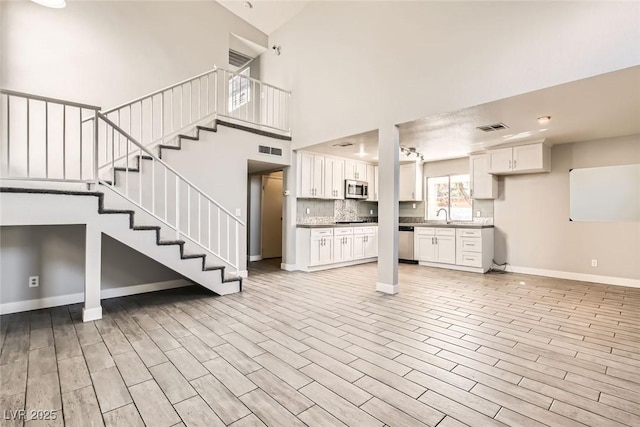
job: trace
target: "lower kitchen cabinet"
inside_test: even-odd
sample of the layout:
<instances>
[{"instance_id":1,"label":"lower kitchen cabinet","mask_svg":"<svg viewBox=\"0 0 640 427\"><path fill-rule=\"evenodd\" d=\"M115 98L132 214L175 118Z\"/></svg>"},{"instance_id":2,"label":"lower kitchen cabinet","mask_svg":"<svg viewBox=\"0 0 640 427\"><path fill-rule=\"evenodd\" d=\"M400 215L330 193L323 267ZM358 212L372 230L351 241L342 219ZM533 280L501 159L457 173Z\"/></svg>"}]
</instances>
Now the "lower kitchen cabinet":
<instances>
[{"instance_id":1,"label":"lower kitchen cabinet","mask_svg":"<svg viewBox=\"0 0 640 427\"><path fill-rule=\"evenodd\" d=\"M297 270L313 271L375 261L377 257L377 226L366 226L364 227L344 227L308 228L298 227L296 232L297 254Z\"/></svg>"},{"instance_id":2,"label":"lower kitchen cabinet","mask_svg":"<svg viewBox=\"0 0 640 427\"><path fill-rule=\"evenodd\" d=\"M492 264L493 256L493 228L466 228L444 227L415 227L414 238L414 253L420 265L446 268L483 273L488 271Z\"/></svg>"}]
</instances>

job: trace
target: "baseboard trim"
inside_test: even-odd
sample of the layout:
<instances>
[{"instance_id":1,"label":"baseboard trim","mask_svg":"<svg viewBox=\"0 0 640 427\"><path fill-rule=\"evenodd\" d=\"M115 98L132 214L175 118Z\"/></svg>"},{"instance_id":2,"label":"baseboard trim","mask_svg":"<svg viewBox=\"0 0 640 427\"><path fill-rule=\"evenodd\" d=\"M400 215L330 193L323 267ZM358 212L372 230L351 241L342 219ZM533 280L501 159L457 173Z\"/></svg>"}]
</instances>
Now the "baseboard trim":
<instances>
[{"instance_id":1,"label":"baseboard trim","mask_svg":"<svg viewBox=\"0 0 640 427\"><path fill-rule=\"evenodd\" d=\"M287 271L296 271L298 270L296 264L291 264L281 263L281 269Z\"/></svg>"},{"instance_id":2,"label":"baseboard trim","mask_svg":"<svg viewBox=\"0 0 640 427\"><path fill-rule=\"evenodd\" d=\"M250 255L249 257L249 261L251 262L258 261L262 260L262 256L260 255Z\"/></svg>"},{"instance_id":3,"label":"baseboard trim","mask_svg":"<svg viewBox=\"0 0 640 427\"><path fill-rule=\"evenodd\" d=\"M507 271L515 273L525 274L549 277L572 280L605 284L610 285L622 286L640 288L640 280L636 279L625 278L610 276L595 275L589 274L570 272L542 269L516 266L509 266Z\"/></svg>"},{"instance_id":4,"label":"baseboard trim","mask_svg":"<svg viewBox=\"0 0 640 427\"><path fill-rule=\"evenodd\" d=\"M396 284L395 285L378 282L376 285L376 291L381 292L387 294L397 294L399 291L399 286L400 285Z\"/></svg>"},{"instance_id":5,"label":"baseboard trim","mask_svg":"<svg viewBox=\"0 0 640 427\"><path fill-rule=\"evenodd\" d=\"M84 301L84 292L71 294L21 301L0 304L0 314L8 314L41 309L72 304L81 303ZM105 289L101 291L101 299L105 299L133 295L143 293L170 289L188 286L193 284L184 279L174 280L121 287L109 289Z\"/></svg>"}]
</instances>

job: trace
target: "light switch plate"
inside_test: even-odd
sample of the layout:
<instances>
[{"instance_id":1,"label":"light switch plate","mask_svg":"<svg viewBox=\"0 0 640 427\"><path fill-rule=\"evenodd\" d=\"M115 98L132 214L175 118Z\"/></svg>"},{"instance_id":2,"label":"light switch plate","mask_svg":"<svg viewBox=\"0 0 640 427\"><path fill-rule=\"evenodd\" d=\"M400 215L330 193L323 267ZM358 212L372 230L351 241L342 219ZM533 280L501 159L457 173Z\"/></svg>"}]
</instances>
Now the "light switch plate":
<instances>
[{"instance_id":1,"label":"light switch plate","mask_svg":"<svg viewBox=\"0 0 640 427\"><path fill-rule=\"evenodd\" d=\"M310 208L306 208L305 210L306 214L310 214Z\"/></svg>"}]
</instances>

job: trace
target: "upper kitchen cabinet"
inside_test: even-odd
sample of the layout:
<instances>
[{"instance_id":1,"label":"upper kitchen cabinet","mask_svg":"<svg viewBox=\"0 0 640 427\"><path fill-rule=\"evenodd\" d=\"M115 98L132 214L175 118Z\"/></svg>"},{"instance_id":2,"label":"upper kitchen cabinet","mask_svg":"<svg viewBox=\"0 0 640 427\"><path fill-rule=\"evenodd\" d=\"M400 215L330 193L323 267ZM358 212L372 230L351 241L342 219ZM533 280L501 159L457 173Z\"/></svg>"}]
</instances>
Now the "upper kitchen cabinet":
<instances>
[{"instance_id":1,"label":"upper kitchen cabinet","mask_svg":"<svg viewBox=\"0 0 640 427\"><path fill-rule=\"evenodd\" d=\"M489 173L488 156L487 154L482 154L480 155L474 155L470 156L471 195L473 199L494 199L498 197L498 177Z\"/></svg>"},{"instance_id":2,"label":"upper kitchen cabinet","mask_svg":"<svg viewBox=\"0 0 640 427\"><path fill-rule=\"evenodd\" d=\"M344 160L331 157L325 157L324 172L324 199L344 199Z\"/></svg>"},{"instance_id":3,"label":"upper kitchen cabinet","mask_svg":"<svg viewBox=\"0 0 640 427\"><path fill-rule=\"evenodd\" d=\"M367 181L367 164L363 162L360 162L352 160L345 160L345 179L354 180Z\"/></svg>"},{"instance_id":4,"label":"upper kitchen cabinet","mask_svg":"<svg viewBox=\"0 0 640 427\"><path fill-rule=\"evenodd\" d=\"M366 167L366 173L368 185L368 196L367 201L377 201L378 199L377 195L378 183L378 166L367 164Z\"/></svg>"},{"instance_id":5,"label":"upper kitchen cabinet","mask_svg":"<svg viewBox=\"0 0 640 427\"><path fill-rule=\"evenodd\" d=\"M324 173L325 157L310 153L300 152L298 154L298 197L305 198L324 198Z\"/></svg>"},{"instance_id":6,"label":"upper kitchen cabinet","mask_svg":"<svg viewBox=\"0 0 640 427\"><path fill-rule=\"evenodd\" d=\"M491 174L514 174L529 173L548 172L551 170L550 153L550 148L543 143L532 144L496 149L487 151L488 159L488 172Z\"/></svg>"},{"instance_id":7,"label":"upper kitchen cabinet","mask_svg":"<svg viewBox=\"0 0 640 427\"><path fill-rule=\"evenodd\" d=\"M399 201L422 201L423 193L423 188L422 184L423 180L423 166L418 162L411 162L413 163L401 164L399 168Z\"/></svg>"}]
</instances>

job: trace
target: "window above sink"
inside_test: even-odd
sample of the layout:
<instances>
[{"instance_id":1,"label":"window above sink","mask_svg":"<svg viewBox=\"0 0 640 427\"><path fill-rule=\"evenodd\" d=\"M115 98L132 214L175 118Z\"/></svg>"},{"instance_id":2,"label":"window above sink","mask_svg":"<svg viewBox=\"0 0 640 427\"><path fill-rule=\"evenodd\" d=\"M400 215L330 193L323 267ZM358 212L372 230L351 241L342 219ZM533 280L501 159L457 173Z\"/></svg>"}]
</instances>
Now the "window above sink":
<instances>
[{"instance_id":1,"label":"window above sink","mask_svg":"<svg viewBox=\"0 0 640 427\"><path fill-rule=\"evenodd\" d=\"M426 179L427 191L426 219L430 221L472 221L472 201L470 193L470 174L459 174L436 177L431 177ZM440 209L444 209L447 213L446 217Z\"/></svg>"}]
</instances>

